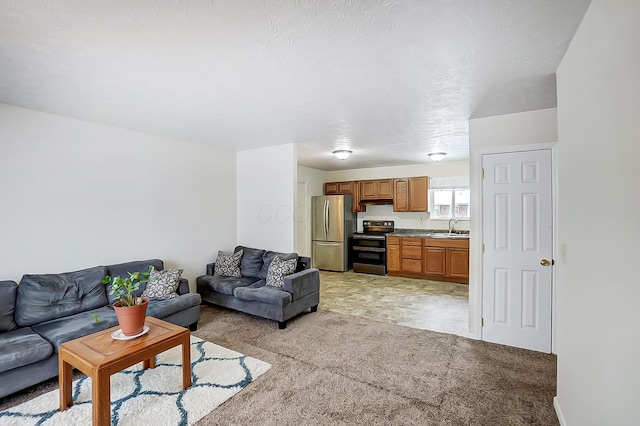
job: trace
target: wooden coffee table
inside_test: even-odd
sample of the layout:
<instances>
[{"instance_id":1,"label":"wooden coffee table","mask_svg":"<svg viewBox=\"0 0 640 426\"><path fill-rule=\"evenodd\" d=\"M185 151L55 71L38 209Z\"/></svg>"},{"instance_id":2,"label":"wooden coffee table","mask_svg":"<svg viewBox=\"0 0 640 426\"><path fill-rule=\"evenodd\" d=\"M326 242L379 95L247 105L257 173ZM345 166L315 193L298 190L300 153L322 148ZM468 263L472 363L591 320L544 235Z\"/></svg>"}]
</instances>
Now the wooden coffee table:
<instances>
[{"instance_id":1,"label":"wooden coffee table","mask_svg":"<svg viewBox=\"0 0 640 426\"><path fill-rule=\"evenodd\" d=\"M190 334L188 329L151 317L146 317L146 324L150 329L147 334L131 340L116 340L111 337L112 332L118 330L118 326L63 343L58 349L59 367L60 409L62 411L72 405L72 368L74 367L84 373L92 379L92 417L94 426L111 425L110 392L110 375L143 361L143 368L155 368L154 356L178 345L182 345L182 374L183 390L191 386L190 341Z\"/></svg>"}]
</instances>

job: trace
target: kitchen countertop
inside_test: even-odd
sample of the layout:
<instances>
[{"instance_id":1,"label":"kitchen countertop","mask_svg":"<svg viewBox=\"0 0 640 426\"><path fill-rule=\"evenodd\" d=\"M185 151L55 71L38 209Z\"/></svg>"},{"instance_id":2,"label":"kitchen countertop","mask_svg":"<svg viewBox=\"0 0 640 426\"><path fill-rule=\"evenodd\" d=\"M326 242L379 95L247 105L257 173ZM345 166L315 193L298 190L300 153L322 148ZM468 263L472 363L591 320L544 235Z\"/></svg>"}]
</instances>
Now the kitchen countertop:
<instances>
[{"instance_id":1,"label":"kitchen countertop","mask_svg":"<svg viewBox=\"0 0 640 426\"><path fill-rule=\"evenodd\" d=\"M436 238L459 239L469 239L469 231L456 231L455 229L453 233L449 233L445 230L416 229L394 229L396 230L392 233L385 234L388 236L414 237L427 238Z\"/></svg>"}]
</instances>

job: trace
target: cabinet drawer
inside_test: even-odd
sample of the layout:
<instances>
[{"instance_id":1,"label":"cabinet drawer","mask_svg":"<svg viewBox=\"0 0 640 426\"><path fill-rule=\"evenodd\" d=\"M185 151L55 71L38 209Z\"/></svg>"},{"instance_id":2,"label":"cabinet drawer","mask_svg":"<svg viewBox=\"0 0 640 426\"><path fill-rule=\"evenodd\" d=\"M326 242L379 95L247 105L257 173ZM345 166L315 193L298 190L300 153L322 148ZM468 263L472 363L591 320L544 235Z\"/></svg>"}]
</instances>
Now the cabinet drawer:
<instances>
[{"instance_id":1,"label":"cabinet drawer","mask_svg":"<svg viewBox=\"0 0 640 426\"><path fill-rule=\"evenodd\" d=\"M422 258L422 248L419 246L407 246L403 244L402 249L402 258L405 259L414 259L421 260Z\"/></svg>"},{"instance_id":2,"label":"cabinet drawer","mask_svg":"<svg viewBox=\"0 0 640 426\"><path fill-rule=\"evenodd\" d=\"M402 262L402 271L404 272L408 272L421 274L422 272L422 262L421 260L411 259L404 259L403 257Z\"/></svg>"},{"instance_id":3,"label":"cabinet drawer","mask_svg":"<svg viewBox=\"0 0 640 426\"><path fill-rule=\"evenodd\" d=\"M387 236L386 239L387 245L399 245L400 241L400 237L396 236Z\"/></svg>"},{"instance_id":4,"label":"cabinet drawer","mask_svg":"<svg viewBox=\"0 0 640 426\"><path fill-rule=\"evenodd\" d=\"M414 246L421 246L422 244L422 238L416 237L402 237L402 244L403 246L407 245Z\"/></svg>"}]
</instances>

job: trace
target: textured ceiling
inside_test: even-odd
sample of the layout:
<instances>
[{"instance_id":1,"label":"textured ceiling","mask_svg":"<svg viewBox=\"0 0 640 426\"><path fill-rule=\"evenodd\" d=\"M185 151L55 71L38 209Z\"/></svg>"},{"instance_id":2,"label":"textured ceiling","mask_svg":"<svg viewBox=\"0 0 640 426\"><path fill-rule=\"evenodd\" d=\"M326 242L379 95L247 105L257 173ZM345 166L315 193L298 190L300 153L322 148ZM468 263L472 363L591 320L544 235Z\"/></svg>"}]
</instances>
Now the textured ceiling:
<instances>
[{"instance_id":1,"label":"textured ceiling","mask_svg":"<svg viewBox=\"0 0 640 426\"><path fill-rule=\"evenodd\" d=\"M326 170L333 170L429 162L425 154L436 150L450 153L444 161L468 159L468 119L556 106L555 71L589 4L590 0L421 0L337 0L85 1L3 0L0 4L0 102L56 114L204 144L211 144L238 150L290 143L299 144L299 164ZM355 153L345 162L333 158L330 152L345 146Z\"/></svg>"}]
</instances>

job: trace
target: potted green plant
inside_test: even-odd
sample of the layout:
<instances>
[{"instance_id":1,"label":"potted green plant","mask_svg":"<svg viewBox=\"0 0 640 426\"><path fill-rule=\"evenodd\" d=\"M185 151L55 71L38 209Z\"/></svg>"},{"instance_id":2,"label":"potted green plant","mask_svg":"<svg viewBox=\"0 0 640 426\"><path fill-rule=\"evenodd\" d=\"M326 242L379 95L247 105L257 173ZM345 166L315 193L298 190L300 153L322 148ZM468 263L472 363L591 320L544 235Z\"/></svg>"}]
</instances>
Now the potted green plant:
<instances>
[{"instance_id":1,"label":"potted green plant","mask_svg":"<svg viewBox=\"0 0 640 426\"><path fill-rule=\"evenodd\" d=\"M128 273L129 276L125 278L119 276L113 277L107 275L102 281L102 283L111 285L111 290L109 294L114 296L117 301L113 304L122 332L125 336L133 336L139 334L143 331L146 316L146 312L149 299L146 297L138 297L137 293L140 287L140 283L147 282L154 269L151 265L149 270L140 272Z\"/></svg>"}]
</instances>

